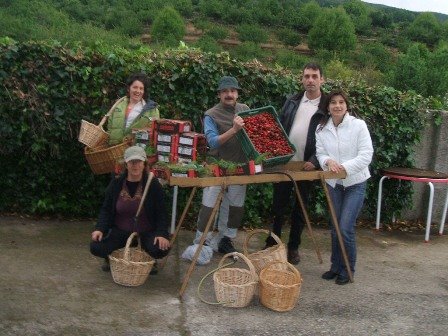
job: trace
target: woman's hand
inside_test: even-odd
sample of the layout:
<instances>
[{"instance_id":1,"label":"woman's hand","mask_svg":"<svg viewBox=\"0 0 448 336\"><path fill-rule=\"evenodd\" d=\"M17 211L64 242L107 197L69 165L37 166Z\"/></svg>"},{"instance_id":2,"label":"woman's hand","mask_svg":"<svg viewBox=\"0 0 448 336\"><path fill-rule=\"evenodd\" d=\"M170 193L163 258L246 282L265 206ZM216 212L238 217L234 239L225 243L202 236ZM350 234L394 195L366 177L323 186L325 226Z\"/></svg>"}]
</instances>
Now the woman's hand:
<instances>
[{"instance_id":1,"label":"woman's hand","mask_svg":"<svg viewBox=\"0 0 448 336\"><path fill-rule=\"evenodd\" d=\"M158 241L159 247L161 250L165 250L169 249L170 245L169 240L161 236L156 236L154 240L154 245L156 245Z\"/></svg>"},{"instance_id":2,"label":"woman's hand","mask_svg":"<svg viewBox=\"0 0 448 336\"><path fill-rule=\"evenodd\" d=\"M97 230L92 232L91 237L93 241L101 241L103 237L103 233L101 231Z\"/></svg>"},{"instance_id":3,"label":"woman's hand","mask_svg":"<svg viewBox=\"0 0 448 336\"><path fill-rule=\"evenodd\" d=\"M337 173L346 171L345 170L345 168L340 164L336 161L332 159L328 159L325 163L329 170L329 171Z\"/></svg>"}]
</instances>

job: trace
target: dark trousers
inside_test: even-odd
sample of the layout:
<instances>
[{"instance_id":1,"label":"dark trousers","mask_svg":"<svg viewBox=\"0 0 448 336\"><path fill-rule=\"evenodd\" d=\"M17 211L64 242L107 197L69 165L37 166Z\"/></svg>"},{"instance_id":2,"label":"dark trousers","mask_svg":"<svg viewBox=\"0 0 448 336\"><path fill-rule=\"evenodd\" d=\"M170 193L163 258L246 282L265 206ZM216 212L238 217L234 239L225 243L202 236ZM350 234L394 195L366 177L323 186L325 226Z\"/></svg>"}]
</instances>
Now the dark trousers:
<instances>
[{"instance_id":1,"label":"dark trousers","mask_svg":"<svg viewBox=\"0 0 448 336\"><path fill-rule=\"evenodd\" d=\"M98 257L107 258L109 254L118 249L125 247L127 240L131 233L131 232L124 231L117 228L112 228L109 233L99 242L93 241L90 244L90 252L94 255ZM161 250L158 245L158 243L154 245L155 233L153 232L143 232L139 234L142 247L149 255L155 259L159 259L165 257L168 253L169 250Z\"/></svg>"},{"instance_id":2,"label":"dark trousers","mask_svg":"<svg viewBox=\"0 0 448 336\"><path fill-rule=\"evenodd\" d=\"M298 202L293 183L288 181L289 182L284 182L274 183L273 204L272 209L273 217L273 225L272 232L281 238L282 227L285 221L285 213L291 201L291 196L293 196L293 202L291 214L291 226L288 244L288 249L297 250L301 243L301 236L305 223L304 216ZM306 209L308 206L310 191L313 185L313 181L298 181L297 184Z\"/></svg>"}]
</instances>

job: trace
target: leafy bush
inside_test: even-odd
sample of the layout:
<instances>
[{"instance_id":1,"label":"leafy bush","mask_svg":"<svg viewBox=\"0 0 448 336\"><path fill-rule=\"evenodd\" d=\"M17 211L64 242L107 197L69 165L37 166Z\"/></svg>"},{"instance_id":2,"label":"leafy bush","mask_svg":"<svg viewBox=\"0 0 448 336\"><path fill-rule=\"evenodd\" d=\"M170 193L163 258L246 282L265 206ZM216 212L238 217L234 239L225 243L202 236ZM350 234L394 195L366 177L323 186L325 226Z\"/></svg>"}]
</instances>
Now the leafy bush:
<instances>
[{"instance_id":1,"label":"leafy bush","mask_svg":"<svg viewBox=\"0 0 448 336\"><path fill-rule=\"evenodd\" d=\"M270 69L255 61L244 63L231 58L228 53L213 54L185 49L156 53L143 49L132 51L99 45L93 49L85 47L69 49L57 44L28 42L18 43L4 38L0 42L0 114L0 161L3 165L0 180L0 211L40 214L92 217L96 216L109 176L93 176L83 156L83 147L77 140L81 118L97 123L117 98L125 93L125 80L131 72L143 71L151 77L150 95L159 105L162 117L192 120L197 130L201 130L200 121L204 111L217 102L215 87L218 78L224 74L230 74L237 77L243 90L239 100L254 108L272 104L278 111L287 95L299 89L297 75L279 68ZM399 163L404 166L411 166L414 144L418 141L423 127L425 99L411 92L401 92L389 87L370 88L361 84L328 82L325 86L325 91L340 85L348 92L354 109L367 121L374 143L375 157L371 167L373 178L369 184L366 213L375 214L379 169ZM250 206L246 214L245 223L256 225L271 218L269 186L253 186L253 197L249 192L247 202ZM410 202L410 184L405 184L398 190L391 180L391 188L384 191L385 216L398 211ZM184 205L189 190L180 190L179 206ZM201 200L197 199L192 209L197 209ZM319 203L315 208L326 209L326 205Z\"/></svg>"},{"instance_id":2,"label":"leafy bush","mask_svg":"<svg viewBox=\"0 0 448 336\"><path fill-rule=\"evenodd\" d=\"M244 61L246 61L254 59L261 59L263 58L265 53L264 52L260 46L253 42L244 42L231 50L231 54L235 57L236 57Z\"/></svg>"},{"instance_id":3,"label":"leafy bush","mask_svg":"<svg viewBox=\"0 0 448 336\"><path fill-rule=\"evenodd\" d=\"M278 39L286 45L291 46L295 46L301 43L301 38L297 31L287 28L283 28L278 30L276 34Z\"/></svg>"},{"instance_id":4,"label":"leafy bush","mask_svg":"<svg viewBox=\"0 0 448 336\"><path fill-rule=\"evenodd\" d=\"M276 63L282 66L290 69L293 70L301 71L304 65L309 62L308 58L296 52L288 50L280 50L278 51L277 51L274 58Z\"/></svg>"},{"instance_id":5,"label":"leafy bush","mask_svg":"<svg viewBox=\"0 0 448 336\"><path fill-rule=\"evenodd\" d=\"M210 36L216 40L221 40L226 38L229 36L229 32L228 29L222 26L218 25L214 25L214 26L207 30L206 34Z\"/></svg>"},{"instance_id":6,"label":"leafy bush","mask_svg":"<svg viewBox=\"0 0 448 336\"><path fill-rule=\"evenodd\" d=\"M196 43L195 41L194 46L200 48L202 51L207 52L217 53L222 51L222 48L213 37L207 35L203 35Z\"/></svg>"},{"instance_id":7,"label":"leafy bush","mask_svg":"<svg viewBox=\"0 0 448 336\"><path fill-rule=\"evenodd\" d=\"M182 18L179 14L174 8L170 7L166 7L162 9L155 19L153 24L151 28L151 33L153 41L157 43L163 44L167 46L177 46L179 42L183 37L185 33L185 26Z\"/></svg>"},{"instance_id":8,"label":"leafy bush","mask_svg":"<svg viewBox=\"0 0 448 336\"><path fill-rule=\"evenodd\" d=\"M248 24L243 24L236 27L236 31L238 32L239 39L244 42L265 43L268 39L268 35L266 31L259 26L258 25Z\"/></svg>"},{"instance_id":9,"label":"leafy bush","mask_svg":"<svg viewBox=\"0 0 448 336\"><path fill-rule=\"evenodd\" d=\"M356 35L354 26L350 18L344 10L340 7L333 9L324 9L315 22L308 35L308 43L310 48L315 49L323 49L332 51L343 50L349 50L355 47L356 43Z\"/></svg>"}]
</instances>

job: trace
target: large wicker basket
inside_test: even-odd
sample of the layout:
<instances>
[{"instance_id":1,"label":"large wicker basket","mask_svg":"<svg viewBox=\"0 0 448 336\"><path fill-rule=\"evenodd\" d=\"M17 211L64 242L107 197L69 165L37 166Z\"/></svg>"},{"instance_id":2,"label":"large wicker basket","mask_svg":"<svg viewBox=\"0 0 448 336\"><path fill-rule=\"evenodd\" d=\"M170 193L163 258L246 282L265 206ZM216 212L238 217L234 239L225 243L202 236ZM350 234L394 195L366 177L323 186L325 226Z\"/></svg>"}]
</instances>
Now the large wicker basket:
<instances>
[{"instance_id":1,"label":"large wicker basket","mask_svg":"<svg viewBox=\"0 0 448 336\"><path fill-rule=\"evenodd\" d=\"M129 147L129 143L130 142L126 141L122 143L114 146L108 147L104 147L91 148L85 147L84 153L87 161L93 173L97 175L102 174L110 173L114 172L116 163L118 160L122 159L125 151Z\"/></svg>"},{"instance_id":2,"label":"large wicker basket","mask_svg":"<svg viewBox=\"0 0 448 336\"><path fill-rule=\"evenodd\" d=\"M125 247L111 253L109 256L111 272L114 282L124 286L141 286L146 280L155 262L141 247L140 239L135 231L129 237ZM130 247L132 241L137 235L138 243L137 247Z\"/></svg>"},{"instance_id":3,"label":"large wicker basket","mask_svg":"<svg viewBox=\"0 0 448 336\"><path fill-rule=\"evenodd\" d=\"M91 123L85 120L82 120L79 135L78 140L89 148L93 148L101 146L107 143L109 137L108 133L104 131L103 127L102 127L106 119L107 118L103 118L98 126Z\"/></svg>"},{"instance_id":4,"label":"large wicker basket","mask_svg":"<svg viewBox=\"0 0 448 336\"><path fill-rule=\"evenodd\" d=\"M246 257L252 262L258 274L267 264L273 261L287 261L287 256L285 244L281 241L279 237L273 233L267 230L261 229L256 229L247 234L245 241L243 245L243 252ZM276 245L267 248L253 253L248 253L248 247L250 239L255 235L261 233L270 234L277 243Z\"/></svg>"},{"instance_id":5,"label":"large wicker basket","mask_svg":"<svg viewBox=\"0 0 448 336\"><path fill-rule=\"evenodd\" d=\"M296 305L298 300L302 282L301 276L297 269L292 265L286 262L277 261L273 261L264 268L260 273L260 286L259 290L260 302L265 306L275 311L283 312L293 309Z\"/></svg>"},{"instance_id":6,"label":"large wicker basket","mask_svg":"<svg viewBox=\"0 0 448 336\"><path fill-rule=\"evenodd\" d=\"M226 258L231 257L239 257L246 263L250 270L239 268L222 268L217 271L213 274L215 293L218 302L227 307L246 307L252 300L258 284L258 276L252 263L242 253L235 252L224 255L219 264L219 267L222 267Z\"/></svg>"}]
</instances>

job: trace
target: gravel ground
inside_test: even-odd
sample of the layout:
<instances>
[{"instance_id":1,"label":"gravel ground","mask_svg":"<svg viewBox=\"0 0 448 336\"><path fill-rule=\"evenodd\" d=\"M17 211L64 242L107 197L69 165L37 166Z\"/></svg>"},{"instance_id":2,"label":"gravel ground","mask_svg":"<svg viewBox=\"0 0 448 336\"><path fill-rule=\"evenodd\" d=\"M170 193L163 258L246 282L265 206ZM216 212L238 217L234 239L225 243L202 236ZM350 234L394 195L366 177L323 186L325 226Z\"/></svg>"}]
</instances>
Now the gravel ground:
<instances>
[{"instance_id":1,"label":"gravel ground","mask_svg":"<svg viewBox=\"0 0 448 336\"><path fill-rule=\"evenodd\" d=\"M45 220L38 221L17 217L0 217L0 335L283 335L447 335L448 326L448 237L433 234L429 243L423 243L424 232L379 232L364 228L357 229L358 261L354 283L342 286L321 279L320 275L329 268L329 231L321 228L314 229L324 262L320 264L306 234L301 252L302 260L297 268L304 279L297 305L293 310L281 313L273 311L260 304L258 296L246 308L226 308L219 305L209 305L198 299L197 287L203 276L218 265L222 255L215 254L211 264L196 267L183 299L179 299L178 292L189 263L179 258L184 248L190 244L193 234L187 230L181 232L165 267L158 275L151 276L143 286L133 288L120 286L113 282L110 273L101 272L99 260L89 254L88 244L93 223L89 222ZM203 298L214 301L213 279L207 278L202 289ZM241 250L245 234L241 231L235 246Z\"/></svg>"}]
</instances>

